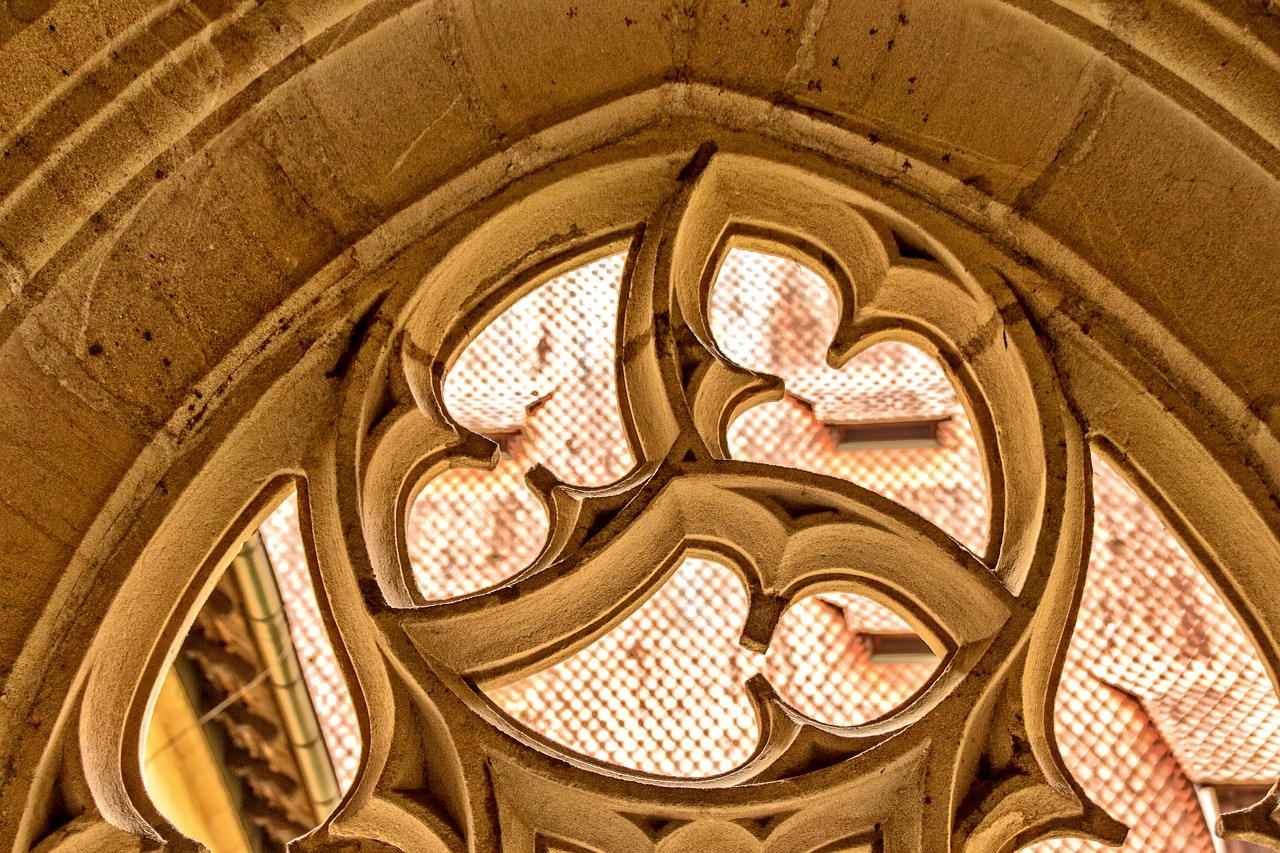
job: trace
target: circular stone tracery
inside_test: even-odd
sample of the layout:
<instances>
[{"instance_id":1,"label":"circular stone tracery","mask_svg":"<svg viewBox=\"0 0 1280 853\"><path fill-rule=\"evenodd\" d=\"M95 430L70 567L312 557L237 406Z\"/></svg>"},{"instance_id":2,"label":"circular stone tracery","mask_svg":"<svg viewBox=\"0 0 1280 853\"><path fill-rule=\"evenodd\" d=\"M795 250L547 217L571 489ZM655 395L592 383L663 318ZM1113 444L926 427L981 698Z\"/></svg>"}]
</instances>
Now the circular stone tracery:
<instances>
[{"instance_id":1,"label":"circular stone tracery","mask_svg":"<svg viewBox=\"0 0 1280 853\"><path fill-rule=\"evenodd\" d=\"M1084 445L1033 332L1007 287L978 284L934 239L883 206L830 180L708 143L691 152L620 161L552 185L486 222L445 257L393 315L357 356L368 368L347 390L360 422L340 433L337 459L359 460L360 503L315 501L318 511L361 520L346 543L385 663L354 660L358 675L379 680L396 710L393 722L372 711L373 756L354 796L312 843L320 850L329 836L366 836L377 812L380 839L402 844L423 832L452 836L403 800L410 789L465 819L474 838L501 837L504 850L552 838L587 847L632 833L673 842L687 821L712 815L731 836L745 821L769 848L790 849L792 832L815 844L876 840L892 850L943 849L958 831L983 845L1021 844L1066 828L1115 840L1118 829L1066 776L1046 725L1080 581L1089 473ZM687 555L715 558L741 575L750 601L742 643L763 650L788 603L818 591L850 585L899 609L948 656L933 682L905 707L875 723L844 728L820 725L788 708L758 676L747 685L760 718L761 739L752 760L724 776L692 782L644 776L573 755L508 722L472 686L501 684L561 660L600 636L638 607ZM542 468L528 475L552 519L547 546L528 570L496 587L459 599L428 604L417 593L404 542L404 522L417 485L451 467L493 465L496 447L452 422L442 402L443 377L466 343L520 294L585 254L630 244L617 327L620 408L636 465L619 483L595 489L567 487ZM978 560L930 524L873 493L827 477L727 460L724 435L737 413L781 393L780 381L741 369L719 353L710 331L708 296L720 263L732 247L769 248L818 269L837 294L841 319L827 359L836 368L881 339L908 341L939 357L956 383L987 456L994 522L984 560Z\"/></svg>"},{"instance_id":2,"label":"circular stone tracery","mask_svg":"<svg viewBox=\"0 0 1280 853\"><path fill-rule=\"evenodd\" d=\"M355 414L344 417L341 463L316 462L298 434L331 420L333 358L348 305L385 286L362 277L405 244L381 226L412 205L427 243L439 225L543 156L555 160L588 114L586 151L630 118L633 128L684 118L758 131L817 151L781 157L827 175L849 162L874 163L871 195L889 199L958 251L985 285L990 271L904 197L917 191L1008 253L1003 269L1039 326L1073 406L1103 450L1140 485L1236 610L1274 673L1280 634L1277 576L1275 358L1259 342L1274 339L1274 294L1265 286L1280 251L1261 224L1276 221L1275 27L1256 4L1176 4L1136 18L1124 2L1059 3L915 3L891 58L935 85L904 99L891 72L868 88L895 41L881 29L879 50L844 51L839 76L812 46L860 32L866 4L789 4L819 26L755 40L757 3L723 29L711 15L668 30L670 4L583 5L573 18L532 5L502 17L438 4L243 6L201 20L185 41L153 40L173 16L78 28L79 12L56 7L57 32L40 22L6 43L18 131L7 240L6 368L14 386L41 403L11 411L7 460L21 460L11 505L58 518L61 534L14 524L25 577L10 590L8 706L15 721L5 745L5 835L26 846L128 845L159 834L182 846L147 801L136 766L143 694L211 568L196 570L229 525L247 530L261 494L279 471L306 472L320 522L363 530L346 482L356 467ZM336 541L349 531L317 528L322 573L377 724L365 785L333 825L338 832L392 834L398 818L367 794L387 771L393 696ZM473 836L468 809L484 810L447 785L434 788L456 828L403 801L417 822ZM1226 823L1251 837L1275 839L1274 796ZM134 41L166 46L131 60L108 86L90 67ZM150 318L177 367L172 373L146 369L160 348L129 337L140 316ZM149 304L140 287L159 257L179 312ZM64 782L86 813L69 828L60 826ZM150 68L179 70L158 104ZM84 460L70 484L48 459ZM394 533L371 543L381 566L395 549ZM868 130L882 139L875 158L857 146ZM905 105L927 102L933 115L926 128ZM512 237L525 249L566 231ZM421 785L409 771L383 789ZM378 595L403 599L390 574ZM53 134L27 131L52 113ZM424 126L446 145L418 145ZM229 235L214 248L192 234ZM942 157L946 176L921 165ZM474 847L498 844L477 830ZM748 43L761 61L739 61ZM217 66L216 87L199 69ZM373 580L367 556L357 572Z\"/></svg>"}]
</instances>

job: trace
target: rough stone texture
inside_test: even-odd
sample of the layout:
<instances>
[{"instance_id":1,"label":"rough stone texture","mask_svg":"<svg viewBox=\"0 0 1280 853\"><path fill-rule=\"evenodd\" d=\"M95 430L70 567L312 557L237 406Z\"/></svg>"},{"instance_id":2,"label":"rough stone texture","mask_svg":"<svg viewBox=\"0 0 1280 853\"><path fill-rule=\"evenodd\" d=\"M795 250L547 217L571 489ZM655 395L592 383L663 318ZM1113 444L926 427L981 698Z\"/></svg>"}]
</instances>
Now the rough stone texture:
<instances>
[{"instance_id":1,"label":"rough stone texture","mask_svg":"<svg viewBox=\"0 0 1280 853\"><path fill-rule=\"evenodd\" d=\"M501 2L455 3L456 20L443 20L441 26L455 54L449 58L474 109L480 110L495 134L512 139L617 97L646 88L674 76L690 19L684 4L651 5L628 9L621 5L558 0L536 0L517 11Z\"/></svg>"},{"instance_id":2,"label":"rough stone texture","mask_svg":"<svg viewBox=\"0 0 1280 853\"><path fill-rule=\"evenodd\" d=\"M1043 23L1000 2L914 8L896 3L831 5L811 43L811 59L797 78L793 96L799 104L838 115L866 129L868 137L904 149L1007 203L1043 172L1070 136L1089 124L1115 79L1115 68L1104 58L1081 44L1045 45Z\"/></svg>"},{"instance_id":3,"label":"rough stone texture","mask_svg":"<svg viewBox=\"0 0 1280 853\"><path fill-rule=\"evenodd\" d=\"M369 335L379 347L439 253L500 209L529 221L526 235L556 217L530 202L540 184L628 158L666 157L651 182L664 186L707 138L824 175L920 222L946 246L988 245L987 255L966 250L963 267L1001 300L999 316L1017 340L1029 312L1057 372L1107 381L1069 383L1072 409L1159 493L1276 671L1280 646L1280 510L1280 230L1280 16L1257 2L1190 3L1147 11L1128 2L917 0L902 4L786 0L511 2L494 9L462 3L207 3L143 10L139 4L11 1L0 10L0 337L0 502L0 674L0 841L23 850L75 815L58 813L53 780L87 777L100 813L138 834L158 825L121 743L138 734L136 703L217 562L213 541L183 543L175 519L218 511L205 525L234 539L243 518L209 495L234 481L228 458L260 471L304 471L340 497L353 460L323 461L331 424L342 437L359 418L322 393L268 410L267 388L337 388L374 368L356 355ZM519 259L598 236L616 198L557 212L575 227L492 250ZM163 630L125 650L120 615L139 603L115 598L140 583ZM90 675L116 701L77 730L54 722L77 717L77 686ZM334 607L349 621L359 595L335 580ZM236 429L254 418L288 420L289 442L268 428ZM1274 832L1261 808L1239 827L1257 837ZM366 662L378 654L351 635L352 656ZM1213 484L1212 500L1199 499L1186 480ZM1196 463L1182 472L1167 459L1181 450ZM378 322L365 312L378 295L388 298Z\"/></svg>"},{"instance_id":4,"label":"rough stone texture","mask_svg":"<svg viewBox=\"0 0 1280 853\"><path fill-rule=\"evenodd\" d=\"M1280 235L1280 181L1210 132L1193 115L1164 113L1161 94L1129 83L1117 93L1087 139L1070 152L1037 191L1014 202L1034 221L1059 223L1061 237L1113 281L1125 281L1129 295L1213 367L1248 402L1274 391L1280 371L1280 353L1266 343L1271 332L1258 321L1280 316Z\"/></svg>"},{"instance_id":5,"label":"rough stone texture","mask_svg":"<svg viewBox=\"0 0 1280 853\"><path fill-rule=\"evenodd\" d=\"M3 670L6 676L30 632L29 616L34 616L39 602L48 601L68 566L84 533L118 485L117 472L142 450L144 438L110 416L68 393L21 341L14 337L0 350L6 403L0 410L4 441L0 448L0 470L4 470L4 489L0 498L6 518L0 527L6 595Z\"/></svg>"}]
</instances>

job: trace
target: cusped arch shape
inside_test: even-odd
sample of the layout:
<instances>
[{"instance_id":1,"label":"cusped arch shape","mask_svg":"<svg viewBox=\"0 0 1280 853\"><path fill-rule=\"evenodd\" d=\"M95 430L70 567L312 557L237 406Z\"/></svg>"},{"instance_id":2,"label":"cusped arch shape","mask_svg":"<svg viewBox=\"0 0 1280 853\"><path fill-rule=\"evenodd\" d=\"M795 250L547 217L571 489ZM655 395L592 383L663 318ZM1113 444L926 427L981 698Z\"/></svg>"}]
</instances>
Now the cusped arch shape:
<instances>
[{"instance_id":1,"label":"cusped arch shape","mask_svg":"<svg viewBox=\"0 0 1280 853\"><path fill-rule=\"evenodd\" d=\"M15 151L0 197L0 273L7 285L0 367L7 388L0 467L12 474L1 512L8 561L0 660L8 722L0 739L3 842L26 850L73 816L55 813L55 786L74 791L63 799L129 833L154 834L121 726L155 662L153 646L122 641L133 630L153 638L203 583L198 569L279 471L314 470L313 436L352 372L371 370L356 353L389 332L393 284L435 266L458 240L541 185L648 150L669 150L668 183L708 136L860 188L965 252L974 275L1003 280L1018 300L1000 306L1008 321L1033 324L1086 431L1105 438L1189 544L1274 671L1280 648L1278 418L1277 290L1280 245L1256 224L1279 221L1276 27L1239 11L1188 3L1159 23L1053 4L974 2L907 7L794 3L759 22L736 10L724 22L651 3L582 5L575 14L533 1L509 16L435 5L303 8L284 3L229 12L155 55L110 56L117 46L144 41L165 15L98 32L58 4L3 43L6 149ZM600 232L567 212L508 232L509 247ZM375 643L357 632L342 636L353 655L379 660ZM343 531L321 525L314 533L321 550L340 551ZM368 702L395 706L376 677L359 682ZM1026 62L1028 44L1062 72L1040 77ZM224 63L217 82L183 73L214 57ZM1275 837L1265 808L1235 826ZM1214 75L1220 56L1248 63L1252 74ZM105 686L91 714L80 712L85 684ZM356 503L354 484L322 481L318 487ZM384 761L391 743L373 737L366 761ZM102 80L113 62L146 75ZM655 198L632 197L637 213L652 209ZM445 795L464 814L464 792Z\"/></svg>"},{"instance_id":2,"label":"cusped arch shape","mask_svg":"<svg viewBox=\"0 0 1280 853\"><path fill-rule=\"evenodd\" d=\"M850 480L910 507L976 553L982 553L987 540L990 496L981 453L962 400L940 364L919 348L901 340L876 341L833 371L829 363L835 331L850 322L838 317L836 293L815 271L790 259L762 252L736 249L725 255L709 298L712 332L721 350L738 365L783 379L786 395L781 402L749 409L730 424L726 446L732 457L798 468ZM940 263L926 248L909 248L900 232L891 232L889 245L899 264L908 258L926 270ZM912 340L910 331L901 329L896 336ZM843 358L838 340L832 350ZM1003 485L997 464L996 486Z\"/></svg>"}]
</instances>

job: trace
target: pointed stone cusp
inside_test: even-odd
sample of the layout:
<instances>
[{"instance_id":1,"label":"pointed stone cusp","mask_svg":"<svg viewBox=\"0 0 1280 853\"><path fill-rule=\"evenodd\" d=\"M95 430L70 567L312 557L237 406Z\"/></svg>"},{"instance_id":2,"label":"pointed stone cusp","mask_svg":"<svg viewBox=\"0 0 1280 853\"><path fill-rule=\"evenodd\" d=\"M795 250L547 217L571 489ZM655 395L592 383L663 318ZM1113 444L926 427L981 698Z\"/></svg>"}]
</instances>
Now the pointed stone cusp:
<instances>
[{"instance_id":1,"label":"pointed stone cusp","mask_svg":"<svg viewBox=\"0 0 1280 853\"><path fill-rule=\"evenodd\" d=\"M790 603L787 599L756 590L750 596L748 612L739 642L742 647L758 654L765 654L781 616L786 610Z\"/></svg>"},{"instance_id":2,"label":"pointed stone cusp","mask_svg":"<svg viewBox=\"0 0 1280 853\"><path fill-rule=\"evenodd\" d=\"M1227 840L1239 840L1254 844L1272 848L1280 849L1280 822L1277 822L1277 816L1280 812L1280 785L1277 785L1259 802L1245 809L1224 814L1219 817L1215 824L1214 830L1217 835Z\"/></svg>"}]
</instances>

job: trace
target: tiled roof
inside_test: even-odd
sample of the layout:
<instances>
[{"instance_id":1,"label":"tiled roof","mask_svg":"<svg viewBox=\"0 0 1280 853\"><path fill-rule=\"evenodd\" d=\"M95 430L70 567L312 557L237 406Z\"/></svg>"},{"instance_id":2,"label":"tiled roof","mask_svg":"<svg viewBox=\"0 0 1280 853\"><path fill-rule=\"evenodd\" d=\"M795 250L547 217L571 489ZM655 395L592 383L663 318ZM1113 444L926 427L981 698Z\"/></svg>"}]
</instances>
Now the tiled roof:
<instances>
[{"instance_id":1,"label":"tiled roof","mask_svg":"<svg viewBox=\"0 0 1280 853\"><path fill-rule=\"evenodd\" d=\"M1258 655L1216 592L1147 505L1113 470L1095 460L1097 505L1091 568L1095 582L1087 587L1076 636L1080 659L1101 682L1119 686L1139 699L1189 775L1198 781L1272 784L1280 772L1280 705Z\"/></svg>"},{"instance_id":2,"label":"tiled roof","mask_svg":"<svg viewBox=\"0 0 1280 853\"><path fill-rule=\"evenodd\" d=\"M1065 757L1089 794L1133 827L1126 850L1212 850L1189 780L1251 782L1280 776L1280 708L1256 654L1219 598L1139 496L1111 469L1097 461L1094 548L1080 615L1057 699L1057 735ZM490 694L514 719L573 749L631 768L700 777L732 768L749 754L757 728L741 685L752 672L763 671L786 700L817 719L848 724L884 715L928 679L931 664L871 662L865 635L906 629L898 616L858 596L825 596L800 602L787 613L765 656L752 655L734 643L746 606L740 582L723 566L687 561L657 594L610 634L556 666ZM407 540L418 586L431 599L478 590L513 574L534 559L547 529L543 511L522 483L522 471L540 461L569 483L602 484L618 478L632 464L617 413L612 366L620 257L613 257L554 280L526 297L471 344L446 382L450 412L475 431L523 430L523 438L495 471L452 471L427 484L412 511ZM730 430L734 457L798 467L857 482L909 507L976 552L984 545L988 511L982 464L968 423L942 371L925 354L901 344L878 344L837 373L822 365L823 346L833 330L834 299L818 277L789 261L737 251L728 258L713 296L713 324L721 349L743 365L782 376L793 397L748 411ZM288 503L263 529L284 590L300 602L290 612L343 783L349 782L358 743L344 688L307 602L306 574ZM823 421L919 419L945 418L938 448L838 451ZM1052 849L1085 849L1085 841L1054 841Z\"/></svg>"},{"instance_id":3,"label":"tiled roof","mask_svg":"<svg viewBox=\"0 0 1280 853\"><path fill-rule=\"evenodd\" d=\"M1058 741L1067 763L1090 796L1131 829L1121 853L1152 853L1168 851L1211 853L1214 849L1209 829L1199 810L1194 789L1166 742L1137 701L1078 670L1064 677L1057 708ZM1052 851L1115 851L1112 847L1083 839L1065 838L1040 842L1026 849L1041 853Z\"/></svg>"},{"instance_id":4,"label":"tiled roof","mask_svg":"<svg viewBox=\"0 0 1280 853\"><path fill-rule=\"evenodd\" d=\"M934 361L916 348L898 345L872 347L860 355L853 364L838 372L826 366L824 353L836 330L836 306L833 294L814 273L788 260L755 252L735 251L727 256L712 297L711 316L716 341L724 353L739 364L784 378L789 393L814 404L814 414L822 422L909 420L945 417L960 411L953 389Z\"/></svg>"}]
</instances>

